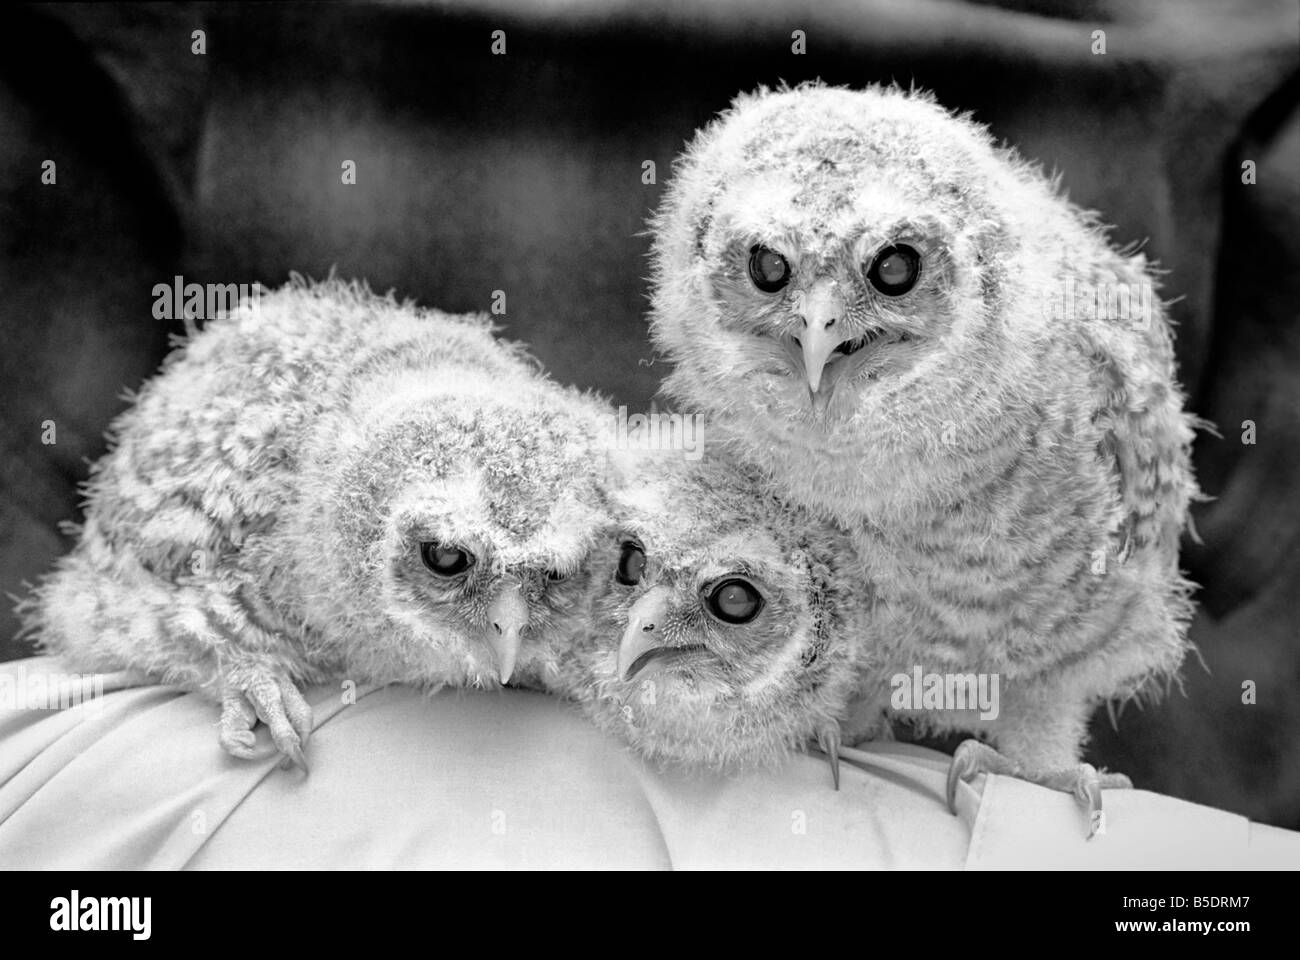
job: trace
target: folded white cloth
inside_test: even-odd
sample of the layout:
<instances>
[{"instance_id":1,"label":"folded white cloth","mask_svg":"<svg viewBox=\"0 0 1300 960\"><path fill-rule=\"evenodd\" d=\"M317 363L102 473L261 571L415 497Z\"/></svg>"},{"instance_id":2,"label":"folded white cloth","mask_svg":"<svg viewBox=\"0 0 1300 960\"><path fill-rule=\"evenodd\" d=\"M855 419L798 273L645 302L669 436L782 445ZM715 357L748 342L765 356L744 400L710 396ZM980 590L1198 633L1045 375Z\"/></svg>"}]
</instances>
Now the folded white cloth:
<instances>
[{"instance_id":1,"label":"folded white cloth","mask_svg":"<svg viewBox=\"0 0 1300 960\"><path fill-rule=\"evenodd\" d=\"M0 663L0 868L463 867L717 868L868 867L977 868L1300 868L1300 834L1251 823L1243 817L1139 790L1106 792L1106 834L1085 841L1086 819L1072 797L1005 777L985 777L960 792L958 818L948 814L943 798L947 756L906 744L877 743L845 763L838 793L822 758L798 755L780 769L730 777L653 769L587 724L573 707L533 692L446 692L429 698L402 686L350 691L318 686L307 693L317 716L307 753L311 774L281 768L264 729L258 728L266 758L247 762L229 757L217 746L217 706L173 688L140 684L124 673L104 676L102 694L77 707L75 684L53 658Z\"/></svg>"}]
</instances>

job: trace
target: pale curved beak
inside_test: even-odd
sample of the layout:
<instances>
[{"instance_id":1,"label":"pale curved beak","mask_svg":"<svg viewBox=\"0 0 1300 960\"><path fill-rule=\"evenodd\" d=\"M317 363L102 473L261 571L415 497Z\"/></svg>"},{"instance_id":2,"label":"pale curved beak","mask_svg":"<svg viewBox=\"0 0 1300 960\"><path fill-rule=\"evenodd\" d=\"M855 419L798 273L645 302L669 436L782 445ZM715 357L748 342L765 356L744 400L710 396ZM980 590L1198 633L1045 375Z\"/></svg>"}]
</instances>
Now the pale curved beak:
<instances>
[{"instance_id":1,"label":"pale curved beak","mask_svg":"<svg viewBox=\"0 0 1300 960\"><path fill-rule=\"evenodd\" d=\"M671 592L666 586L657 586L652 588L633 605L629 612L628 624L624 632L618 653L617 672L621 680L631 679L629 673L642 655L663 645L663 624L669 610Z\"/></svg>"},{"instance_id":2,"label":"pale curved beak","mask_svg":"<svg viewBox=\"0 0 1300 960\"><path fill-rule=\"evenodd\" d=\"M820 281L804 294L800 315L803 321L803 326L798 335L802 352L802 360L806 379L810 392L816 396L820 388L824 369L832 353L845 340L844 307L842 299L835 293L833 284L829 281Z\"/></svg>"},{"instance_id":3,"label":"pale curved beak","mask_svg":"<svg viewBox=\"0 0 1300 960\"><path fill-rule=\"evenodd\" d=\"M528 624L529 612L521 584L516 583L502 588L488 606L488 617L491 633L489 639L495 654L501 683L507 683L514 670L519 651L521 634Z\"/></svg>"}]
</instances>

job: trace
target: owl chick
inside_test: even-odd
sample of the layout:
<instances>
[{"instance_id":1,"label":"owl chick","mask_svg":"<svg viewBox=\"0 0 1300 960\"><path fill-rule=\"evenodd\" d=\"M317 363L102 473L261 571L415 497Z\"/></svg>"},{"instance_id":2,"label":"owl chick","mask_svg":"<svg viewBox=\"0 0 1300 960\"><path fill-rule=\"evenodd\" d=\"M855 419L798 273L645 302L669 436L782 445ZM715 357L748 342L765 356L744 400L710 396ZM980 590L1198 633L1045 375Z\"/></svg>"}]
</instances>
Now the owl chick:
<instances>
[{"instance_id":1,"label":"owl chick","mask_svg":"<svg viewBox=\"0 0 1300 960\"><path fill-rule=\"evenodd\" d=\"M589 555L590 592L584 625L560 652L546 685L551 691L578 701L599 727L620 737L649 759L720 771L774 764L815 738L829 759L837 788L839 729L855 681L850 638L866 607L857 594L856 559L846 536L764 492L754 478L711 458L695 463L654 454L624 462L624 481L609 497L614 526Z\"/></svg>"},{"instance_id":2,"label":"owl chick","mask_svg":"<svg viewBox=\"0 0 1300 960\"><path fill-rule=\"evenodd\" d=\"M89 670L131 668L207 695L221 704L220 744L234 756L251 757L257 718L267 725L278 751L302 767L312 716L298 685L342 676L360 682L492 686L509 680L521 651L566 634L565 622L586 590L577 572L602 525L600 462L606 411L595 400L547 380L520 348L494 339L488 319L421 310L334 280L312 285L298 279L206 328L174 352L114 424L112 450L92 468L79 541L20 610L45 649Z\"/></svg>"},{"instance_id":3,"label":"owl chick","mask_svg":"<svg viewBox=\"0 0 1300 960\"><path fill-rule=\"evenodd\" d=\"M976 740L961 745L948 784L950 806L959 780L992 769L1077 792L1098 810L1101 786L1129 784L1079 763L1089 716L1099 702L1152 690L1174 674L1186 651L1191 587L1178 570L1178 545L1196 489L1188 455L1195 425L1176 380L1170 328L1145 259L1113 249L1094 215L1068 204L1054 183L967 118L950 114L925 94L875 87L859 91L810 85L741 97L688 148L654 222L652 340L675 367L663 386L682 409L705 414L711 438L771 478L782 494L848 528L878 594L870 641L876 670L1000 675L1003 701L998 718L973 723L935 710L919 719L931 731L965 729L992 739L1000 754ZM878 675L865 679L850 737L875 731L891 707Z\"/></svg>"}]
</instances>

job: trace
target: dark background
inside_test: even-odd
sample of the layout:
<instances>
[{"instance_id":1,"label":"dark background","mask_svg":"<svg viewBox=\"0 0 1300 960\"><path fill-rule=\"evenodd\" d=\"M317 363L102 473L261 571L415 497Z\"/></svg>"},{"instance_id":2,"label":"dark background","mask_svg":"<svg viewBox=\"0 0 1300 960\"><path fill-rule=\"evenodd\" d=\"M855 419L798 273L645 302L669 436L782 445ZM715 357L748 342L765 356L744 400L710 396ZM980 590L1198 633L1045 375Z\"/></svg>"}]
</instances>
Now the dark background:
<instances>
[{"instance_id":1,"label":"dark background","mask_svg":"<svg viewBox=\"0 0 1300 960\"><path fill-rule=\"evenodd\" d=\"M1090 760L1129 772L1138 785L1300 829L1300 400L1300 111L1300 8L1293 2L1187 0L960 2L953 0L638 2L543 4L482 0L476 3L326 4L70 4L10 6L0 42L0 591L17 594L67 547L56 524L77 514L76 484L103 448L102 433L129 388L153 372L180 324L152 319L152 286L179 273L188 281L283 283L291 270L322 277L331 269L450 311L487 310L494 290L506 291L508 335L529 342L558 379L597 388L635 409L646 409L663 373L645 341L645 221L685 140L742 89L814 78L851 85L890 80L927 86L1063 176L1073 200L1102 210L1118 242L1142 240L1166 270L1190 408L1221 426L1223 439L1202 435L1195 454L1202 487L1217 498L1194 513L1203 544L1187 543L1183 563L1202 588L1194 637L1204 661L1188 661L1182 684L1161 705L1095 722ZM0 660L25 653L6 605L0 608ZM57 161L58 185L39 183L43 160ZM207 31L207 55L191 54L192 30ZM491 55L491 32L506 30L507 55ZM1241 161L1257 163L1257 185L1241 184ZM356 186L340 183L342 161L357 162ZM57 423L57 444L41 445L42 421ZM791 53L792 30L806 31L807 54ZM659 183L642 184L642 161L655 161ZM1258 443L1241 444L1243 420L1256 422ZM1257 704L1240 703L1244 680L1257 684ZM1106 55L1091 53L1095 29L1106 31Z\"/></svg>"}]
</instances>

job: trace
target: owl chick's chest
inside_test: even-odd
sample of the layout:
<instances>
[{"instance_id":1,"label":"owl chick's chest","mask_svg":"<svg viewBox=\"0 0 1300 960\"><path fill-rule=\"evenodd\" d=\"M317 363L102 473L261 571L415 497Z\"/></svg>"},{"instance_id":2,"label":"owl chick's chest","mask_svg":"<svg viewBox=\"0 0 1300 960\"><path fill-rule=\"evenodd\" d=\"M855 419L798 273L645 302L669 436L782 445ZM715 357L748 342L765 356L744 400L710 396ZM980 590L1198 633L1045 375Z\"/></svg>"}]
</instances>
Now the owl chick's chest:
<instances>
[{"instance_id":1,"label":"owl chick's chest","mask_svg":"<svg viewBox=\"0 0 1300 960\"><path fill-rule=\"evenodd\" d=\"M876 593L875 630L878 648L911 663L933 663L1006 671L1029 671L1055 663L1064 649L1075 650L1101 640L1108 612L1122 607L1126 587L1117 575L1117 531L1122 519L1116 497L1098 465L1085 461L1069 469L1042 470L1040 464L1029 463L974 496L880 526L863 519L853 527L855 547Z\"/></svg>"}]
</instances>

